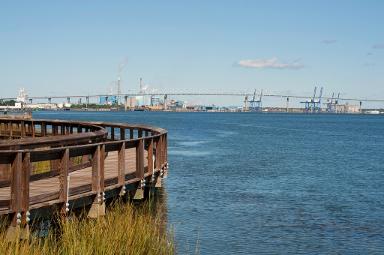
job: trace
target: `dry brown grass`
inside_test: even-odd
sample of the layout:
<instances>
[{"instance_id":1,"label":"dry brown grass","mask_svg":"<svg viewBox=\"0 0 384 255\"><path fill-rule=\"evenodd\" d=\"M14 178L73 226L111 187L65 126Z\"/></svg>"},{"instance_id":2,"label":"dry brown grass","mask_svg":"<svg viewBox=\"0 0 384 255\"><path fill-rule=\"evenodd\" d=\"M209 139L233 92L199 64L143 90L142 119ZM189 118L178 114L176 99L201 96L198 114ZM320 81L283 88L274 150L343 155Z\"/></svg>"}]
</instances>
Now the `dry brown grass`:
<instances>
[{"instance_id":1,"label":"dry brown grass","mask_svg":"<svg viewBox=\"0 0 384 255\"><path fill-rule=\"evenodd\" d=\"M28 241L21 241L17 239L12 242L5 242L5 226L3 226L0 235L1 240L0 245L0 254L31 254L35 255L45 254L49 255L54 254L76 255L81 254L142 254L175 254L175 249L172 235L163 230L166 229L162 215L154 216L146 205L139 209L130 204L125 204L117 203L108 211L106 216L97 220L90 220L72 216L66 220L60 221L59 225L60 233L59 237L51 232L44 238L33 237Z\"/></svg>"}]
</instances>

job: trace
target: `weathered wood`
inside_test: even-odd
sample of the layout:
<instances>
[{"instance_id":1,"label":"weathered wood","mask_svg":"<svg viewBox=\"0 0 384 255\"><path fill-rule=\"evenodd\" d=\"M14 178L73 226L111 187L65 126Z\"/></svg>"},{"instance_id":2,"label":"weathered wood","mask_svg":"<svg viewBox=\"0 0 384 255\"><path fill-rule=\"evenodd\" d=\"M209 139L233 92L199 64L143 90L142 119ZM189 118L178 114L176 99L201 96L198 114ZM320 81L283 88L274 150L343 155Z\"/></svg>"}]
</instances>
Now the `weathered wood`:
<instances>
[{"instance_id":1,"label":"weathered wood","mask_svg":"<svg viewBox=\"0 0 384 255\"><path fill-rule=\"evenodd\" d=\"M41 136L44 137L47 135L47 129L46 124L44 121L41 125Z\"/></svg>"},{"instance_id":2,"label":"weathered wood","mask_svg":"<svg viewBox=\"0 0 384 255\"><path fill-rule=\"evenodd\" d=\"M168 139L167 134L164 134L165 139L164 140L164 147L165 153L164 151L165 155L165 162L168 162Z\"/></svg>"},{"instance_id":3,"label":"weathered wood","mask_svg":"<svg viewBox=\"0 0 384 255\"><path fill-rule=\"evenodd\" d=\"M123 185L125 180L124 181L125 175L125 142L122 142L119 149L118 154L118 183L121 185Z\"/></svg>"},{"instance_id":4,"label":"weathered wood","mask_svg":"<svg viewBox=\"0 0 384 255\"><path fill-rule=\"evenodd\" d=\"M12 173L11 182L11 209L13 213L11 223L12 227L17 225L17 215L20 211L21 209L22 197L22 192L18 192L21 185L22 179L22 152L17 152L12 163L11 168Z\"/></svg>"},{"instance_id":5,"label":"weathered wood","mask_svg":"<svg viewBox=\"0 0 384 255\"><path fill-rule=\"evenodd\" d=\"M26 152L23 156L22 163L22 168L21 189L22 196L21 209L22 213L23 211L22 220L22 224L24 225L28 224L28 219L27 221L28 216L27 213L29 210L29 191L30 175L32 171L32 167L30 159L30 152Z\"/></svg>"},{"instance_id":6,"label":"weathered wood","mask_svg":"<svg viewBox=\"0 0 384 255\"><path fill-rule=\"evenodd\" d=\"M92 191L99 193L100 191L100 150L100 146L96 146L96 147L92 156Z\"/></svg>"},{"instance_id":7,"label":"weathered wood","mask_svg":"<svg viewBox=\"0 0 384 255\"><path fill-rule=\"evenodd\" d=\"M21 121L20 125L21 137L25 137L26 136L25 123L24 121Z\"/></svg>"},{"instance_id":8,"label":"weathered wood","mask_svg":"<svg viewBox=\"0 0 384 255\"><path fill-rule=\"evenodd\" d=\"M90 195L98 195L95 201L101 205L97 210L102 209L104 191L113 189L132 184L132 187L137 187L143 179L155 174L166 161L166 132L161 129L140 125L132 125L96 122L91 123L49 120L5 120L0 117L0 133L11 140L0 140L0 165L9 167L10 179L0 182L0 214L10 214L13 226L20 222L24 226L27 222L26 212L44 206L55 205L62 205L60 210L65 211L67 201ZM52 167L48 168L48 172L32 174L32 166L41 161L52 161ZM106 127L114 129L114 142L107 138ZM116 129L120 130L120 138L117 138ZM70 158L81 157L77 159L71 163ZM69 174L72 178L69 185L68 178ZM129 139L125 136L129 129ZM72 135L74 126L77 132ZM17 218L17 213L20 213L21 217ZM20 137L24 139L11 139Z\"/></svg>"},{"instance_id":9,"label":"weathered wood","mask_svg":"<svg viewBox=\"0 0 384 255\"><path fill-rule=\"evenodd\" d=\"M157 169L157 170L161 168L160 159L160 138L158 138L156 142L155 157L155 169Z\"/></svg>"},{"instance_id":10,"label":"weathered wood","mask_svg":"<svg viewBox=\"0 0 384 255\"><path fill-rule=\"evenodd\" d=\"M147 173L153 173L154 168L153 161L153 139L149 139L148 152L148 162Z\"/></svg>"},{"instance_id":11,"label":"weathered wood","mask_svg":"<svg viewBox=\"0 0 384 255\"><path fill-rule=\"evenodd\" d=\"M125 140L125 128L120 128L120 140Z\"/></svg>"},{"instance_id":12,"label":"weathered wood","mask_svg":"<svg viewBox=\"0 0 384 255\"><path fill-rule=\"evenodd\" d=\"M143 141L144 140L140 139L136 147L136 177L142 179L144 176L144 146Z\"/></svg>"},{"instance_id":13,"label":"weathered wood","mask_svg":"<svg viewBox=\"0 0 384 255\"><path fill-rule=\"evenodd\" d=\"M111 140L115 140L115 130L112 126L111 129Z\"/></svg>"},{"instance_id":14,"label":"weathered wood","mask_svg":"<svg viewBox=\"0 0 384 255\"><path fill-rule=\"evenodd\" d=\"M62 203L61 210L62 215L67 213L67 208L66 204L68 201L68 186L69 162L69 148L65 149L60 160L60 170L59 181L60 185L59 192L59 199Z\"/></svg>"},{"instance_id":15,"label":"weathered wood","mask_svg":"<svg viewBox=\"0 0 384 255\"><path fill-rule=\"evenodd\" d=\"M32 131L31 129L32 133L32 138L35 138L36 134L36 128L34 123L33 122L32 120L31 125Z\"/></svg>"},{"instance_id":16,"label":"weathered wood","mask_svg":"<svg viewBox=\"0 0 384 255\"><path fill-rule=\"evenodd\" d=\"M99 176L100 176L99 184L100 188L99 192L104 192L104 188L105 168L105 156L106 158L105 149L105 145L103 144L98 146L100 146L100 172Z\"/></svg>"},{"instance_id":17,"label":"weathered wood","mask_svg":"<svg viewBox=\"0 0 384 255\"><path fill-rule=\"evenodd\" d=\"M53 136L59 135L58 134L58 126L54 124L52 124L52 132Z\"/></svg>"}]
</instances>

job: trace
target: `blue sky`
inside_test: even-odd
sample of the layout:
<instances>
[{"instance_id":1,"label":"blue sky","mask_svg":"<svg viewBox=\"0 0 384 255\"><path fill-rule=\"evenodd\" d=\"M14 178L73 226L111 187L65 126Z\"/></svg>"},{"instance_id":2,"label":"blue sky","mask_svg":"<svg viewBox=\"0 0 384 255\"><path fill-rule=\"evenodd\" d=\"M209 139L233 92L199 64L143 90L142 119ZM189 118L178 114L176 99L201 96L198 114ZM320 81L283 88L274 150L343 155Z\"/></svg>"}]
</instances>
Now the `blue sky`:
<instances>
[{"instance_id":1,"label":"blue sky","mask_svg":"<svg viewBox=\"0 0 384 255\"><path fill-rule=\"evenodd\" d=\"M0 6L0 74L1 96L15 96L19 87L25 87L30 95L79 94L106 93L116 77L119 64L127 58L127 64L122 72L123 92L138 91L138 78L142 77L147 85L160 91L251 91L256 88L275 93L311 94L315 85L323 86L327 95L333 92L341 92L343 96L380 98L384 97L384 16L384 1L242 1L211 1L1 1ZM241 104L241 98L189 98L191 102L201 103Z\"/></svg>"}]
</instances>

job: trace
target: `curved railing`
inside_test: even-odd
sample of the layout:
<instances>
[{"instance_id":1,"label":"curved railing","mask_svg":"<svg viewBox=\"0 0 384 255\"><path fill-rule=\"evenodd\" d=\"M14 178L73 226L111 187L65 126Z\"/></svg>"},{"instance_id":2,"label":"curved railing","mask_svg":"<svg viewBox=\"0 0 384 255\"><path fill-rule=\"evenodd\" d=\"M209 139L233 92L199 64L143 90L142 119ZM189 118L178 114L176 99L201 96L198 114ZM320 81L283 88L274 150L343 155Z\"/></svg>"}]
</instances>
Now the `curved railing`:
<instances>
[{"instance_id":1,"label":"curved railing","mask_svg":"<svg viewBox=\"0 0 384 255\"><path fill-rule=\"evenodd\" d=\"M122 123L88 122L53 120L35 120L0 118L0 214L6 214L11 215L13 226L27 224L29 220L30 210L55 205L65 214L76 200L83 198L93 198L89 201L103 204L106 196L112 196L124 194L126 190L132 192L155 184L158 176L162 175L167 168L167 133L164 129L143 125L133 125Z\"/></svg>"}]
</instances>

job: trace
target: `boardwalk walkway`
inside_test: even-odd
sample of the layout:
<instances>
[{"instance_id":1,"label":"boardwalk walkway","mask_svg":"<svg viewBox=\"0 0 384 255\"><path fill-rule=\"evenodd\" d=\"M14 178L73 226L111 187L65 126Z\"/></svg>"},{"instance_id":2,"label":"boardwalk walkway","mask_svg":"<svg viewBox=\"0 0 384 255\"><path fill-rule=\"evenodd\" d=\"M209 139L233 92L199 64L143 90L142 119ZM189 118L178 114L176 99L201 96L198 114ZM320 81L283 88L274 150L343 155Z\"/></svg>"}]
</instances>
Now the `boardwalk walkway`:
<instances>
[{"instance_id":1,"label":"boardwalk walkway","mask_svg":"<svg viewBox=\"0 0 384 255\"><path fill-rule=\"evenodd\" d=\"M70 209L91 205L90 213L91 217L105 213L105 199L125 195L146 194L145 190L156 186L168 167L167 158L167 132L163 129L140 125L132 125L121 123L83 122L51 120L33 120L0 118L0 215L10 216L11 227L27 227L31 218L39 217L39 210L51 207L65 216ZM49 165L44 171L40 171L43 165ZM80 205L76 202L81 201Z\"/></svg>"}]
</instances>

